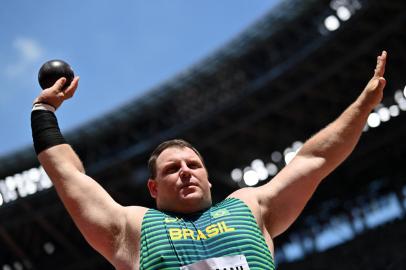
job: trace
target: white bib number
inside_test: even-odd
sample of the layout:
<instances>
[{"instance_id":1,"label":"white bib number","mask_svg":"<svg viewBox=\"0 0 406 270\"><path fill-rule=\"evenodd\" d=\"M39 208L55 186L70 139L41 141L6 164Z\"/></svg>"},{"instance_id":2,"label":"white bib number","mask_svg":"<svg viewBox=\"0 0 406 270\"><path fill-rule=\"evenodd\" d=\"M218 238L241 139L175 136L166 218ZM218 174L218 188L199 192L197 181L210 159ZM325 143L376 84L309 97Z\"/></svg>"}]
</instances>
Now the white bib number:
<instances>
[{"instance_id":1,"label":"white bib number","mask_svg":"<svg viewBox=\"0 0 406 270\"><path fill-rule=\"evenodd\" d=\"M215 258L206 259L206 260L199 261L195 263L180 267L180 270L249 270L248 264L244 255L236 255L232 256L228 256Z\"/></svg>"}]
</instances>

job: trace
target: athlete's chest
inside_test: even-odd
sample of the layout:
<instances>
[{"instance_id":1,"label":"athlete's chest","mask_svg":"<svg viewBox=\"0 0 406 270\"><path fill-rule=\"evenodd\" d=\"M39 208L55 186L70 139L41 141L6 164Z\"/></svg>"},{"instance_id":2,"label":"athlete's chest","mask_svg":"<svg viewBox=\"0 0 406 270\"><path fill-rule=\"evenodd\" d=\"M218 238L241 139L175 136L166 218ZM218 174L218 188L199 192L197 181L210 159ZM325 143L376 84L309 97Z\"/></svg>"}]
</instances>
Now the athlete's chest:
<instances>
[{"instance_id":1,"label":"athlete's chest","mask_svg":"<svg viewBox=\"0 0 406 270\"><path fill-rule=\"evenodd\" d=\"M248 262L253 262L259 258L267 257L263 261L268 261L271 257L267 246L253 216L247 207L238 203L234 203L222 204L197 215L179 216L166 213L161 214L157 213L147 226L143 226L141 254L141 264L146 263L149 265L156 263L156 268L151 267L147 269L171 269L172 266L177 267L191 264L206 259L241 255L248 256Z\"/></svg>"},{"instance_id":2,"label":"athlete's chest","mask_svg":"<svg viewBox=\"0 0 406 270\"><path fill-rule=\"evenodd\" d=\"M171 241L192 242L198 242L203 245L211 239L229 236L236 236L239 229L241 229L241 224L238 223L238 216L236 213L232 213L227 209L220 209L218 210L209 212L197 217L166 217L163 221L166 233Z\"/></svg>"}]
</instances>

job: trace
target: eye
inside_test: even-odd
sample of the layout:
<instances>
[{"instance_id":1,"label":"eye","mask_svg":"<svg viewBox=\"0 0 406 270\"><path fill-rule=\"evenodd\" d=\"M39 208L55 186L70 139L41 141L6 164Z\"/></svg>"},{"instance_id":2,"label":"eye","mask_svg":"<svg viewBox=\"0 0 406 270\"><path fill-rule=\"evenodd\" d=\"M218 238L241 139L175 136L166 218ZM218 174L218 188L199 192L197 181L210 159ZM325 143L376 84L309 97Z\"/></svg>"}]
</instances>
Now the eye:
<instances>
[{"instance_id":1,"label":"eye","mask_svg":"<svg viewBox=\"0 0 406 270\"><path fill-rule=\"evenodd\" d=\"M189 162L188 165L189 168L193 169L197 169L202 167L200 163L196 161L192 161L194 162Z\"/></svg>"},{"instance_id":2,"label":"eye","mask_svg":"<svg viewBox=\"0 0 406 270\"><path fill-rule=\"evenodd\" d=\"M174 165L170 165L172 166L169 166L164 169L164 173L166 174L170 174L175 173L178 171L179 167L180 166Z\"/></svg>"}]
</instances>

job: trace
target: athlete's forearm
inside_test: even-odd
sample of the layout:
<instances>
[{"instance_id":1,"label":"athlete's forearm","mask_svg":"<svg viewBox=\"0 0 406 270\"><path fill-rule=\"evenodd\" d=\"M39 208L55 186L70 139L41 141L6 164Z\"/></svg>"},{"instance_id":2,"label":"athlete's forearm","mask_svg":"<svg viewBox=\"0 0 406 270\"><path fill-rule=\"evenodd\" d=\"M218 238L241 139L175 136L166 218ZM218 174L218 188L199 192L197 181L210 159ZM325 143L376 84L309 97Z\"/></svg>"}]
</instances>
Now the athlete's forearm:
<instances>
[{"instance_id":1,"label":"athlete's forearm","mask_svg":"<svg viewBox=\"0 0 406 270\"><path fill-rule=\"evenodd\" d=\"M73 150L67 143L60 131L57 119L51 107L35 104L32 112L31 119L32 134L35 150L41 163L46 169L52 166L55 174L59 172L59 174L64 172L63 168L68 167L70 171L77 170L84 173L84 168L80 160Z\"/></svg>"},{"instance_id":2,"label":"athlete's forearm","mask_svg":"<svg viewBox=\"0 0 406 270\"><path fill-rule=\"evenodd\" d=\"M370 105L363 102L359 99L352 104L333 122L309 139L303 146L297 155L309 158L318 158L323 159L324 170L328 173L342 162L354 149L361 135L369 114L372 109Z\"/></svg>"},{"instance_id":3,"label":"athlete's forearm","mask_svg":"<svg viewBox=\"0 0 406 270\"><path fill-rule=\"evenodd\" d=\"M298 154L299 156L321 158L323 167L321 169L323 174L329 172L337 166L351 153L358 141L361 135L368 118L369 114L373 108L381 102L386 81L383 77L385 71L386 57L386 52L383 52L378 58L376 68L373 76L357 99L333 122L306 142Z\"/></svg>"}]
</instances>

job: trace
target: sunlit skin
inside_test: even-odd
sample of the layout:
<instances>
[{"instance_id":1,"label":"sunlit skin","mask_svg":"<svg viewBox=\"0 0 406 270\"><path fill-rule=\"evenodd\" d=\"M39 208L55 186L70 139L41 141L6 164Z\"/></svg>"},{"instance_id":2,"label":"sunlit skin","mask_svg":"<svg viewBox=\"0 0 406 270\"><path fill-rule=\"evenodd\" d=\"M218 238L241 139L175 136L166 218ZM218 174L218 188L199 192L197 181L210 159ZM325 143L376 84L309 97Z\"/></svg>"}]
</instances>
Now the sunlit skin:
<instances>
[{"instance_id":1,"label":"sunlit skin","mask_svg":"<svg viewBox=\"0 0 406 270\"><path fill-rule=\"evenodd\" d=\"M164 210L175 212L190 213L203 210L211 206L212 202L211 195L211 184L208 179L208 175L207 171L199 157L192 149L185 147L172 147L164 150L158 157L156 161L156 165L157 175L155 179L148 179L148 187L152 197L156 199L157 209Z\"/></svg>"}]
</instances>

